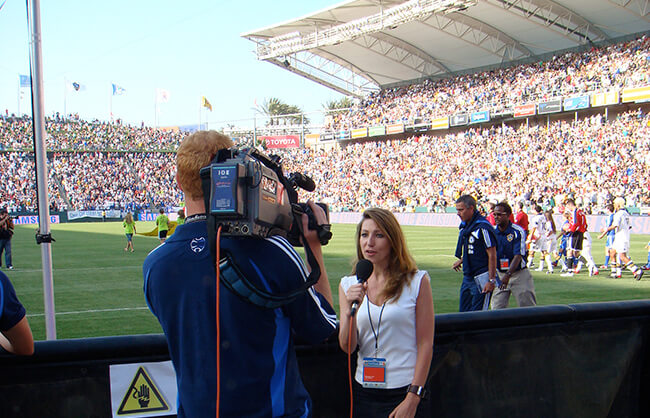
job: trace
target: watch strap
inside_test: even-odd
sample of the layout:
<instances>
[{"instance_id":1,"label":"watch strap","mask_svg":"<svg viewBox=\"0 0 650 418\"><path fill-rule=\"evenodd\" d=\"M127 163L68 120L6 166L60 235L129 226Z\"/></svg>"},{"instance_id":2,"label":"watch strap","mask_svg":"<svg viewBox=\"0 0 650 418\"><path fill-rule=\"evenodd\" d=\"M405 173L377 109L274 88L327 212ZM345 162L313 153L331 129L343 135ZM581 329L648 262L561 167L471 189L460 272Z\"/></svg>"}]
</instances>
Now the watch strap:
<instances>
[{"instance_id":1,"label":"watch strap","mask_svg":"<svg viewBox=\"0 0 650 418\"><path fill-rule=\"evenodd\" d=\"M426 395L426 389L422 386L413 385L409 385L407 389L407 393L412 393L416 395L421 398L424 398Z\"/></svg>"}]
</instances>

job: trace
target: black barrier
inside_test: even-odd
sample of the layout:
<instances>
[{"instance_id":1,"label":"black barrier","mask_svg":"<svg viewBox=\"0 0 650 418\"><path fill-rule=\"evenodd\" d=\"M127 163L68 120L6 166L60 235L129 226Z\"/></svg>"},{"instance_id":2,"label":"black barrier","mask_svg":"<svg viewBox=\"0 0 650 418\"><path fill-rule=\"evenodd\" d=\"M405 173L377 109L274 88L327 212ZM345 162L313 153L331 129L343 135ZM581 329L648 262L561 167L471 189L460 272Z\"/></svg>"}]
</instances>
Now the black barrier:
<instances>
[{"instance_id":1,"label":"black barrier","mask_svg":"<svg viewBox=\"0 0 650 418\"><path fill-rule=\"evenodd\" d=\"M650 388L650 300L507 309L498 311L437 315L434 354L429 378L432 400L432 417L623 417L649 416L650 410L647 393ZM169 357L163 335L132 336L37 342L34 356L28 358L0 355L0 417L111 417L109 365L117 364L166 361ZM341 417L348 415L347 359L334 342L316 347L297 347L298 357L304 382L314 401L315 417Z\"/></svg>"}]
</instances>

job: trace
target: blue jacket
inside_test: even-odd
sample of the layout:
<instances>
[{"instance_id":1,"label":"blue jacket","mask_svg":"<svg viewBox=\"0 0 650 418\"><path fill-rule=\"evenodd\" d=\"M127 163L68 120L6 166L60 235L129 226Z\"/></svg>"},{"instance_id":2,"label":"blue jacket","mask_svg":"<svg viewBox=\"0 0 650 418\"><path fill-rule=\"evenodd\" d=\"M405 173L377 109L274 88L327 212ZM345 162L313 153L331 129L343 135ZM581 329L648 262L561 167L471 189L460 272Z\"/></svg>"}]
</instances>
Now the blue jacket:
<instances>
[{"instance_id":1,"label":"blue jacket","mask_svg":"<svg viewBox=\"0 0 650 418\"><path fill-rule=\"evenodd\" d=\"M458 259L462 257L463 263L462 262L464 279L471 280L475 276L488 271L488 262L487 249L497 245L493 226L476 210L469 223L462 222L459 226L459 233L455 255Z\"/></svg>"},{"instance_id":2,"label":"blue jacket","mask_svg":"<svg viewBox=\"0 0 650 418\"><path fill-rule=\"evenodd\" d=\"M6 331L12 328L24 317L26 312L25 309L18 299L14 289L8 277L2 272L0 272L0 331Z\"/></svg>"},{"instance_id":3,"label":"blue jacket","mask_svg":"<svg viewBox=\"0 0 650 418\"><path fill-rule=\"evenodd\" d=\"M293 344L294 335L309 343L322 342L336 330L336 314L325 299L311 288L290 304L276 309L263 309L253 305L228 290L220 284L221 417L245 417L309 416L312 403L301 381ZM216 406L216 370L215 271L207 242L206 221L197 221L178 226L172 236L148 255L143 267L145 296L150 309L158 319L166 336L177 379L179 417L214 417ZM299 287L307 277L303 262L288 242L279 236L266 239L222 237L221 252L228 252L246 277L258 286L275 294L284 294Z\"/></svg>"}]
</instances>

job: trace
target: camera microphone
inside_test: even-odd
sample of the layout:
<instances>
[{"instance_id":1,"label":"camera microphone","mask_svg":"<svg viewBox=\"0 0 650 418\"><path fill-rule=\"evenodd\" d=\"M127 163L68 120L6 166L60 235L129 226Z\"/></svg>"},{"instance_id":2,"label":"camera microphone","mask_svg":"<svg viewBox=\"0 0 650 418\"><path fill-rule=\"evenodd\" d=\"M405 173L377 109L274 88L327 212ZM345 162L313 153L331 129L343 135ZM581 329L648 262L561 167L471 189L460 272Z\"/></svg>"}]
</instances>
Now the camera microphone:
<instances>
[{"instance_id":1,"label":"camera microphone","mask_svg":"<svg viewBox=\"0 0 650 418\"><path fill-rule=\"evenodd\" d=\"M358 261L355 268L355 272L357 277L358 283L365 283L371 275L373 271L373 263L366 259L363 259ZM350 312L351 316L354 316L358 310L359 302L356 301L352 303L351 311Z\"/></svg>"},{"instance_id":2,"label":"camera microphone","mask_svg":"<svg viewBox=\"0 0 650 418\"><path fill-rule=\"evenodd\" d=\"M315 183L312 178L301 173L295 172L290 175L291 180L295 181L295 184L305 190L310 192L314 191L316 187Z\"/></svg>"}]
</instances>

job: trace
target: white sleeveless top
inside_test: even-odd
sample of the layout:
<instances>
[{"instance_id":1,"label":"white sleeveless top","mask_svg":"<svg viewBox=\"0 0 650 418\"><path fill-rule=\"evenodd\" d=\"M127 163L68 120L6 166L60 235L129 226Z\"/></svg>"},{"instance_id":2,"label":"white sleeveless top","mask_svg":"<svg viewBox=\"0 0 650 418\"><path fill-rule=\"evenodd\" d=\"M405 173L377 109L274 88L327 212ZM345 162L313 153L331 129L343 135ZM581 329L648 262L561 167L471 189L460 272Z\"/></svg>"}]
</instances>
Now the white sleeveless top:
<instances>
[{"instance_id":1,"label":"white sleeveless top","mask_svg":"<svg viewBox=\"0 0 650 418\"><path fill-rule=\"evenodd\" d=\"M386 377L387 389L403 387L410 384L413 378L417 355L416 326L416 319L415 308L422 278L428 276L424 270L418 270L410 281L404 287L398 301L391 300L386 302L382 313L382 306L377 306L369 302L366 295L356 315L359 348L355 378L358 383L363 383L363 358L368 357L386 358ZM350 286L357 283L357 276L347 276L342 278L340 283L342 288L346 293ZM377 345L378 350L375 355L375 334L378 334ZM370 324L370 319L374 328L374 335ZM381 324L378 323L381 314Z\"/></svg>"}]
</instances>

